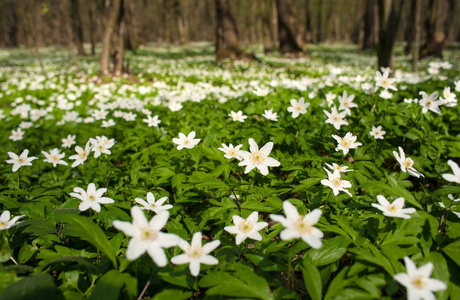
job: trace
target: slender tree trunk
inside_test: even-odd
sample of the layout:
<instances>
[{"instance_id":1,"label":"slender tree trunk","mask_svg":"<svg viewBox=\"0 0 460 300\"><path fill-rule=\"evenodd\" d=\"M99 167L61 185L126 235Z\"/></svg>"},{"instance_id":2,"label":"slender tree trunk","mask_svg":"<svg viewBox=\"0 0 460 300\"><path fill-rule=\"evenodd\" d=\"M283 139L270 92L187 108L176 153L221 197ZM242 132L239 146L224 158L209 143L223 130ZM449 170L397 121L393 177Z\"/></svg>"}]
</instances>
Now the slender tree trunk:
<instances>
[{"instance_id":1,"label":"slender tree trunk","mask_svg":"<svg viewBox=\"0 0 460 300\"><path fill-rule=\"evenodd\" d=\"M274 44L275 49L276 48L276 44L278 40L278 16L277 9L276 0L271 0L272 9L272 13L271 15L272 17L271 22L272 26L271 30L272 34L272 40Z\"/></svg>"},{"instance_id":2,"label":"slender tree trunk","mask_svg":"<svg viewBox=\"0 0 460 300\"><path fill-rule=\"evenodd\" d=\"M379 8L379 43L377 51L378 59L378 67L388 67L394 70L394 45L402 10L404 4L404 0L400 0L399 5L400 3L399 10L396 6L396 0L378 0Z\"/></svg>"},{"instance_id":3,"label":"slender tree trunk","mask_svg":"<svg viewBox=\"0 0 460 300\"><path fill-rule=\"evenodd\" d=\"M216 62L220 62L226 59L251 59L251 56L249 55L240 48L238 38L238 32L235 21L231 13L229 0L215 0L217 21L216 36Z\"/></svg>"},{"instance_id":4,"label":"slender tree trunk","mask_svg":"<svg viewBox=\"0 0 460 300\"><path fill-rule=\"evenodd\" d=\"M446 35L443 28L439 28L443 25L442 18L444 13L439 6L439 2L434 0L430 0L428 10L432 14L428 16L425 22L425 26L427 34L427 38L425 43L420 51L420 58L428 57L430 56L440 58L442 59L442 52L445 45Z\"/></svg>"},{"instance_id":5,"label":"slender tree trunk","mask_svg":"<svg viewBox=\"0 0 460 300\"><path fill-rule=\"evenodd\" d=\"M260 6L259 17L262 21L262 36L265 54L270 52L273 51L274 45L274 43L272 39L271 28L271 3L266 3L269 1L264 0L260 1Z\"/></svg>"},{"instance_id":6,"label":"slender tree trunk","mask_svg":"<svg viewBox=\"0 0 460 300\"><path fill-rule=\"evenodd\" d=\"M414 40L413 62L413 72L417 72L418 66L419 55L420 47L420 42L421 26L420 22L421 22L420 18L421 10L421 1L419 0L414 0L415 12L415 16L414 20L415 24L414 29L415 29Z\"/></svg>"},{"instance_id":7,"label":"slender tree trunk","mask_svg":"<svg viewBox=\"0 0 460 300\"><path fill-rule=\"evenodd\" d=\"M321 43L322 41L322 18L323 4L323 0L319 0L319 7L317 17L317 30L316 43Z\"/></svg>"},{"instance_id":8,"label":"slender tree trunk","mask_svg":"<svg viewBox=\"0 0 460 300\"><path fill-rule=\"evenodd\" d=\"M183 19L182 14L181 4L179 0L174 0L173 6L174 10L174 20L175 18L177 24L176 25L178 30L179 40L180 45L182 45L186 44L187 40L185 36L185 32L184 23Z\"/></svg>"},{"instance_id":9,"label":"slender tree trunk","mask_svg":"<svg viewBox=\"0 0 460 300\"><path fill-rule=\"evenodd\" d=\"M110 14L108 19L106 23L105 33L104 34L102 47L101 60L100 65L102 75L107 75L109 72L109 59L111 46L111 42L113 34L115 30L116 25L120 10L121 0L112 0L112 6L110 10Z\"/></svg>"},{"instance_id":10,"label":"slender tree trunk","mask_svg":"<svg viewBox=\"0 0 460 300\"><path fill-rule=\"evenodd\" d=\"M304 52L303 47L302 39L297 20L296 16L295 7L295 3L291 0L277 0L278 20L278 26L279 46L280 52L285 53L300 53Z\"/></svg>"},{"instance_id":11,"label":"slender tree trunk","mask_svg":"<svg viewBox=\"0 0 460 300\"><path fill-rule=\"evenodd\" d=\"M362 50L370 49L375 48L377 44L376 41L376 37L378 33L376 33L376 28L378 24L377 22L378 18L376 18L377 5L376 0L366 0L366 7L364 15L364 32Z\"/></svg>"},{"instance_id":12,"label":"slender tree trunk","mask_svg":"<svg viewBox=\"0 0 460 300\"><path fill-rule=\"evenodd\" d=\"M404 50L406 55L410 54L412 51L414 45L415 39L415 34L416 14L417 0L412 0L412 3L409 18L409 22L407 23L405 35L406 45L405 50Z\"/></svg>"},{"instance_id":13,"label":"slender tree trunk","mask_svg":"<svg viewBox=\"0 0 460 300\"><path fill-rule=\"evenodd\" d=\"M305 16L306 20L305 27L305 34L304 39L307 44L312 42L312 34L311 17L310 0L305 0Z\"/></svg>"},{"instance_id":14,"label":"slender tree trunk","mask_svg":"<svg viewBox=\"0 0 460 300\"><path fill-rule=\"evenodd\" d=\"M73 39L75 46L76 44L77 50L79 55L85 55L84 47L83 46L83 30L79 4L81 2L78 0L70 0L70 6L69 4L70 12L70 17Z\"/></svg>"},{"instance_id":15,"label":"slender tree trunk","mask_svg":"<svg viewBox=\"0 0 460 300\"><path fill-rule=\"evenodd\" d=\"M88 25L89 31L88 29L91 46L91 54L93 57L96 53L96 41L95 34L96 36L95 30L96 26L95 25L95 21L96 7L92 0L88 0L86 4L88 5Z\"/></svg>"}]
</instances>

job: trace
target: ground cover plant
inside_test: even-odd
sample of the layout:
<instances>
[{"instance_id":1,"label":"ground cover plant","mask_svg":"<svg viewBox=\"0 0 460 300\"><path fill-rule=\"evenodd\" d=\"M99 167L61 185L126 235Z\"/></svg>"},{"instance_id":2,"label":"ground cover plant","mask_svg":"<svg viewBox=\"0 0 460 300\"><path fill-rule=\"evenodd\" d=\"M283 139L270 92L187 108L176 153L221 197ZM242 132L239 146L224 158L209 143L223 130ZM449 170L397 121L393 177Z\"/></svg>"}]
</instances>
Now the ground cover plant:
<instances>
[{"instance_id":1,"label":"ground cover plant","mask_svg":"<svg viewBox=\"0 0 460 300\"><path fill-rule=\"evenodd\" d=\"M66 52L53 49L43 51L44 70L26 51L0 52L0 237L0 299L22 299L43 296L53 299L219 299L223 297L255 299L457 299L460 294L460 168L460 111L457 101L460 91L459 52L448 52L444 61L423 61L418 74L408 72L408 57L399 56L393 78L386 69L376 72L373 54L358 55L353 46L312 46L308 57L293 59L259 54L261 62L230 62L215 67L213 53L205 44L186 48L145 48L128 56L133 74L111 78L99 78L96 59L85 57L75 60Z\"/></svg>"}]
</instances>

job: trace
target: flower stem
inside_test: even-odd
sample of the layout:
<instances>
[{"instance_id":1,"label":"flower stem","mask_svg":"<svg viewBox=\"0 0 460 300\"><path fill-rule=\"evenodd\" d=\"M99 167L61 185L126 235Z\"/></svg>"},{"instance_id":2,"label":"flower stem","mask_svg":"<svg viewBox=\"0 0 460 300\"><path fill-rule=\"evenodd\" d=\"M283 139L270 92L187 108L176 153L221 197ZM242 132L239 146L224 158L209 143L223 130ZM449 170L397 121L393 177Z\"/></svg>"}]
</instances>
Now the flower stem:
<instances>
[{"instance_id":1,"label":"flower stem","mask_svg":"<svg viewBox=\"0 0 460 300\"><path fill-rule=\"evenodd\" d=\"M379 233L376 239L375 238L374 244L375 244L379 241L378 245L380 246L381 242L382 243L384 239L384 237L381 241L379 240L383 232L389 227L391 220L391 218L387 218L387 220L386 224Z\"/></svg>"},{"instance_id":2,"label":"flower stem","mask_svg":"<svg viewBox=\"0 0 460 300\"><path fill-rule=\"evenodd\" d=\"M53 169L52 173L55 183L58 184L57 179L55 175L55 173Z\"/></svg>"},{"instance_id":3,"label":"flower stem","mask_svg":"<svg viewBox=\"0 0 460 300\"><path fill-rule=\"evenodd\" d=\"M19 191L20 189L20 176L18 171L18 173L17 176L18 174L17 179L17 185Z\"/></svg>"},{"instance_id":4,"label":"flower stem","mask_svg":"<svg viewBox=\"0 0 460 300\"><path fill-rule=\"evenodd\" d=\"M292 266L292 250L294 247L296 243L296 241L294 241L289 249L288 254L288 280L287 278L288 284L288 289L293 289L294 287L294 270Z\"/></svg>"}]
</instances>

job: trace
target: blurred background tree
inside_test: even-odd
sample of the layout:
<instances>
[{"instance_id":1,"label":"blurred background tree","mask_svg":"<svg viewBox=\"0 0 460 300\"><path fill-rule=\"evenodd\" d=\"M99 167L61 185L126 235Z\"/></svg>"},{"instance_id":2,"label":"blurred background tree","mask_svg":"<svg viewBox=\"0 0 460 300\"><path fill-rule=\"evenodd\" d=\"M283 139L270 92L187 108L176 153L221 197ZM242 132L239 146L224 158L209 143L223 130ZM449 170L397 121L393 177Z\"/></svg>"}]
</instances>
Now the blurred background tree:
<instances>
[{"instance_id":1,"label":"blurred background tree","mask_svg":"<svg viewBox=\"0 0 460 300\"><path fill-rule=\"evenodd\" d=\"M308 43L353 43L359 45L363 50L376 49L379 57L379 66L391 66L392 44L404 42L406 54L414 53L417 33L420 46L416 56L422 58L428 56L442 57L442 50L460 41L459 0L249 0L86 0L0 0L0 47L27 47L37 52L41 46L58 46L73 49L79 55L96 55L96 45L102 45L101 72L107 74L128 71L122 60L124 50L134 51L140 46L148 43L184 45L190 42L207 41L219 46L219 29L225 14L218 15L217 5L222 2L227 3L237 32L238 48L243 53L247 45L262 44L267 52L276 51L289 54L308 53ZM246 55L229 55L234 58L251 57ZM114 10L120 2L118 12ZM84 44L91 46L85 49ZM417 21L420 27L417 31Z\"/></svg>"}]
</instances>

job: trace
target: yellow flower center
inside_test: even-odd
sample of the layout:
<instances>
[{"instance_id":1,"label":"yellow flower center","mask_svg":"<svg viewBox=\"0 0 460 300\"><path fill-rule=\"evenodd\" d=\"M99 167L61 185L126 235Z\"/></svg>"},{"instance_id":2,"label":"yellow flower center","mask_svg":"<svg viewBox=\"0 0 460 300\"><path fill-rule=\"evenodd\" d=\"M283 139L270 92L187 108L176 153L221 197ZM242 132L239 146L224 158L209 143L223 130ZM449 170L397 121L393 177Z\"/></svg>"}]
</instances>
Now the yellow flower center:
<instances>
[{"instance_id":1,"label":"yellow flower center","mask_svg":"<svg viewBox=\"0 0 460 300\"><path fill-rule=\"evenodd\" d=\"M420 276L416 276L411 282L416 288L421 289L425 289L427 284L427 283L424 277Z\"/></svg>"},{"instance_id":2,"label":"yellow flower center","mask_svg":"<svg viewBox=\"0 0 460 300\"><path fill-rule=\"evenodd\" d=\"M6 226L6 222L2 221L0 223L0 228L5 228Z\"/></svg>"},{"instance_id":3,"label":"yellow flower center","mask_svg":"<svg viewBox=\"0 0 460 300\"><path fill-rule=\"evenodd\" d=\"M249 156L250 161L254 164L256 165L260 164L264 162L266 158L266 155L260 151L253 151Z\"/></svg>"},{"instance_id":4,"label":"yellow flower center","mask_svg":"<svg viewBox=\"0 0 460 300\"><path fill-rule=\"evenodd\" d=\"M145 228L141 228L141 239L143 240L147 240L151 241L155 240L158 236L158 234L157 230L154 230L148 227L143 227Z\"/></svg>"},{"instance_id":5,"label":"yellow flower center","mask_svg":"<svg viewBox=\"0 0 460 300\"><path fill-rule=\"evenodd\" d=\"M411 168L412 167L414 163L412 159L408 158L406 158L403 162L404 167L407 169L407 168Z\"/></svg>"},{"instance_id":6,"label":"yellow flower center","mask_svg":"<svg viewBox=\"0 0 460 300\"><path fill-rule=\"evenodd\" d=\"M342 183L343 179L340 177L336 177L331 180L331 181L334 186L339 187L343 184Z\"/></svg>"},{"instance_id":7,"label":"yellow flower center","mask_svg":"<svg viewBox=\"0 0 460 300\"><path fill-rule=\"evenodd\" d=\"M203 252L201 247L196 247L198 248L190 248L189 253L188 251L188 256L194 259L197 259L203 255Z\"/></svg>"},{"instance_id":8,"label":"yellow flower center","mask_svg":"<svg viewBox=\"0 0 460 300\"><path fill-rule=\"evenodd\" d=\"M252 231L253 227L254 227L252 222L250 221L245 220L241 222L238 227L240 231L245 232L243 233L247 233L251 231Z\"/></svg>"},{"instance_id":9,"label":"yellow flower center","mask_svg":"<svg viewBox=\"0 0 460 300\"><path fill-rule=\"evenodd\" d=\"M302 234L308 234L312 232L313 230L313 226L312 226L307 222L303 220L304 215L300 215L294 222L294 228L295 228Z\"/></svg>"}]
</instances>

